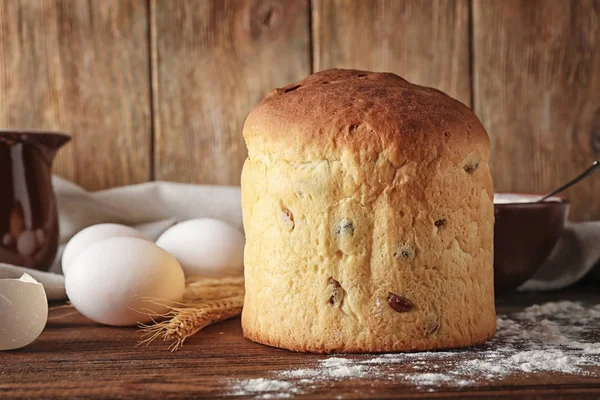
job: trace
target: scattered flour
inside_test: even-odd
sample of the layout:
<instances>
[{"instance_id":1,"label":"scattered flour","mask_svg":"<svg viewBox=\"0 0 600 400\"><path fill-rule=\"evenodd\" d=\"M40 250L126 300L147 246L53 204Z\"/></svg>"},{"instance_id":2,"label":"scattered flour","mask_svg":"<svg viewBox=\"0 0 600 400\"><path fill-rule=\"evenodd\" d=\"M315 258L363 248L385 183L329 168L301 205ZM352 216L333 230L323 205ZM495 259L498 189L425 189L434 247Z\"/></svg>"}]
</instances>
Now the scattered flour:
<instances>
[{"instance_id":1,"label":"scattered flour","mask_svg":"<svg viewBox=\"0 0 600 400\"><path fill-rule=\"evenodd\" d=\"M418 373L407 376L407 379L416 384L429 385L434 385L440 382L445 382L449 381L453 378L447 374L437 373Z\"/></svg>"},{"instance_id":2,"label":"scattered flour","mask_svg":"<svg viewBox=\"0 0 600 400\"><path fill-rule=\"evenodd\" d=\"M296 391L293 383L286 381L261 378L251 379L246 381L243 389L234 394L239 395L258 394L268 392L278 392L280 393L272 394L267 393L260 397L262 398L271 398L270 395L281 397L287 395L286 397L290 397L292 393Z\"/></svg>"},{"instance_id":3,"label":"scattered flour","mask_svg":"<svg viewBox=\"0 0 600 400\"><path fill-rule=\"evenodd\" d=\"M300 368L271 372L273 379L264 378L232 381L234 395L247 396L263 399L287 398L308 392L323 385L355 378L367 377L373 381L401 381L427 392L434 391L439 388L481 386L491 381L499 381L508 376L522 375L543 371L561 374L576 374L582 376L600 376L600 305L586 306L576 302L563 301L531 306L522 312L497 316L497 336L484 345L462 350L450 351L369 355L339 356L322 359L307 368Z\"/></svg>"}]
</instances>

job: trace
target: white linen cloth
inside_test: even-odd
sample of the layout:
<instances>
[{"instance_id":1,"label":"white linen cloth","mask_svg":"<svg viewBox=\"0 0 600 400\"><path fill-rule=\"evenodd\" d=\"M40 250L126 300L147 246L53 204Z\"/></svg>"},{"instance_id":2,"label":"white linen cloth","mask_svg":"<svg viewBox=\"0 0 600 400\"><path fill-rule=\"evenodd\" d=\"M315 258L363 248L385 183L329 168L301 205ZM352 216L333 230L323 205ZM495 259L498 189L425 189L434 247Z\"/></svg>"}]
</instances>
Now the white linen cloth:
<instances>
[{"instance_id":1,"label":"white linen cloth","mask_svg":"<svg viewBox=\"0 0 600 400\"><path fill-rule=\"evenodd\" d=\"M135 227L154 240L175 223L195 218L211 217L222 220L241 230L243 229L242 221L240 191L240 187L201 185L160 182L152 182L94 192L88 192L82 188L64 179L54 176L53 183L58 209L60 231L59 248L54 262L49 273L0 263L0 278L19 278L25 271L45 286L49 300L57 300L66 299L64 280L60 263L64 246L75 234L86 227L100 223L118 223Z\"/></svg>"},{"instance_id":2,"label":"white linen cloth","mask_svg":"<svg viewBox=\"0 0 600 400\"><path fill-rule=\"evenodd\" d=\"M178 222L194 218L210 217L220 219L242 230L242 219L239 187L201 185L159 182L152 182L95 192L88 192L76 185L59 177L52 177L58 207L60 230L60 246L54 263L49 273L4 264L0 264L0 278L18 278L25 271L45 286L50 300L65 299L64 278L61 273L60 259L65 245L72 236L84 228L94 224L111 222L133 226L155 240L168 228ZM522 286L521 290L550 290L563 288L576 282L589 272L600 257L600 222L568 223L562 236L552 254L532 279Z\"/></svg>"},{"instance_id":3,"label":"white linen cloth","mask_svg":"<svg viewBox=\"0 0 600 400\"><path fill-rule=\"evenodd\" d=\"M562 289L578 281L590 272L600 258L600 221L591 221L593 222L567 223L557 244L549 257L531 279L521 286L520 290L527 291L544 291Z\"/></svg>"}]
</instances>

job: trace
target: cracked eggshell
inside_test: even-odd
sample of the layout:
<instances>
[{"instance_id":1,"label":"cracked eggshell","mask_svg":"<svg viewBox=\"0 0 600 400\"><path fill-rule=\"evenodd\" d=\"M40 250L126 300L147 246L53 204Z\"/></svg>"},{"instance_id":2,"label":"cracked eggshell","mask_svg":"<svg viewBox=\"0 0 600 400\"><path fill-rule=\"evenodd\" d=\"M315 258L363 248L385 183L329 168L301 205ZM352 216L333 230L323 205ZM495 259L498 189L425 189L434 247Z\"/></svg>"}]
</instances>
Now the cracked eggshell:
<instances>
[{"instance_id":1,"label":"cracked eggshell","mask_svg":"<svg viewBox=\"0 0 600 400\"><path fill-rule=\"evenodd\" d=\"M11 350L24 347L36 340L42 332L47 322L48 316L48 303L43 286L27 274L23 274L20 279L0 279L0 350Z\"/></svg>"},{"instance_id":2,"label":"cracked eggshell","mask_svg":"<svg viewBox=\"0 0 600 400\"><path fill-rule=\"evenodd\" d=\"M220 220L208 218L200 218L186 221L178 224L165 231L158 239L156 244L170 253L178 260L187 276L204 275L209 276L232 275L241 275L243 271L243 257L245 242L244 235L237 229Z\"/></svg>"},{"instance_id":3,"label":"cracked eggshell","mask_svg":"<svg viewBox=\"0 0 600 400\"><path fill-rule=\"evenodd\" d=\"M143 233L131 227L125 225L110 223L104 223L91 226L82 230L72 237L65 248L62 257L62 270L64 275L66 275L72 263L80 252L92 244L101 240L113 237L136 237L142 239L149 240Z\"/></svg>"},{"instance_id":4,"label":"cracked eggshell","mask_svg":"<svg viewBox=\"0 0 600 400\"><path fill-rule=\"evenodd\" d=\"M184 274L177 260L167 252L153 243L142 239L131 237L114 237L97 242L84 249L72 263L65 279L66 292L73 306L83 315L99 323L116 326L131 326L152 321L150 315L163 314L169 310L166 306L152 303L148 299L154 299L163 304L171 304L182 299L185 286Z\"/></svg>"}]
</instances>

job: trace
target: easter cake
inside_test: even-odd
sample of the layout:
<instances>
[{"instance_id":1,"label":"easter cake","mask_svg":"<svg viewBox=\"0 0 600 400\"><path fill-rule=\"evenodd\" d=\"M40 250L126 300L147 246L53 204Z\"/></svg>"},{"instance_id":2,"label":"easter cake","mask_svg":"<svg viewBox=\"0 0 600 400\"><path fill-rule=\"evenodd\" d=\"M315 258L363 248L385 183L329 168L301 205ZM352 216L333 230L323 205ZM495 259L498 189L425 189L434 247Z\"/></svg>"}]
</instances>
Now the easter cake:
<instances>
[{"instance_id":1,"label":"easter cake","mask_svg":"<svg viewBox=\"0 0 600 400\"><path fill-rule=\"evenodd\" d=\"M487 133L470 109L438 90L414 85L393 74L340 69L318 72L297 83L271 92L248 116L243 131L249 154L242 172L242 205L246 236L245 261L246 294L242 318L243 334L252 341L292 350L322 353L412 351L459 347L482 343L494 335L496 327L493 282L493 187L488 165L490 145Z\"/></svg>"}]
</instances>

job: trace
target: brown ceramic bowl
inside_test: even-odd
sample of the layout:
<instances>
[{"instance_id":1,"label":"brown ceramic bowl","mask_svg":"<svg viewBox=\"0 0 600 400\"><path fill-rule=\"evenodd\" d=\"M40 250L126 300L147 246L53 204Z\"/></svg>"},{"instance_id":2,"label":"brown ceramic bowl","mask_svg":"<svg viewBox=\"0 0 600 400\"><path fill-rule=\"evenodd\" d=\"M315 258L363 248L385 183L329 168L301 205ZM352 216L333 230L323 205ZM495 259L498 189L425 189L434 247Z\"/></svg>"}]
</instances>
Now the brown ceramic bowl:
<instances>
[{"instance_id":1,"label":"brown ceramic bowl","mask_svg":"<svg viewBox=\"0 0 600 400\"><path fill-rule=\"evenodd\" d=\"M557 242L563 230L569 211L569 201L559 197L553 197L542 203L533 203L529 202L540 198L540 195L507 193L496 193L494 200L495 217L494 238L494 259L495 289L496 295L502 295L514 290L531 278L550 254Z\"/></svg>"}]
</instances>

